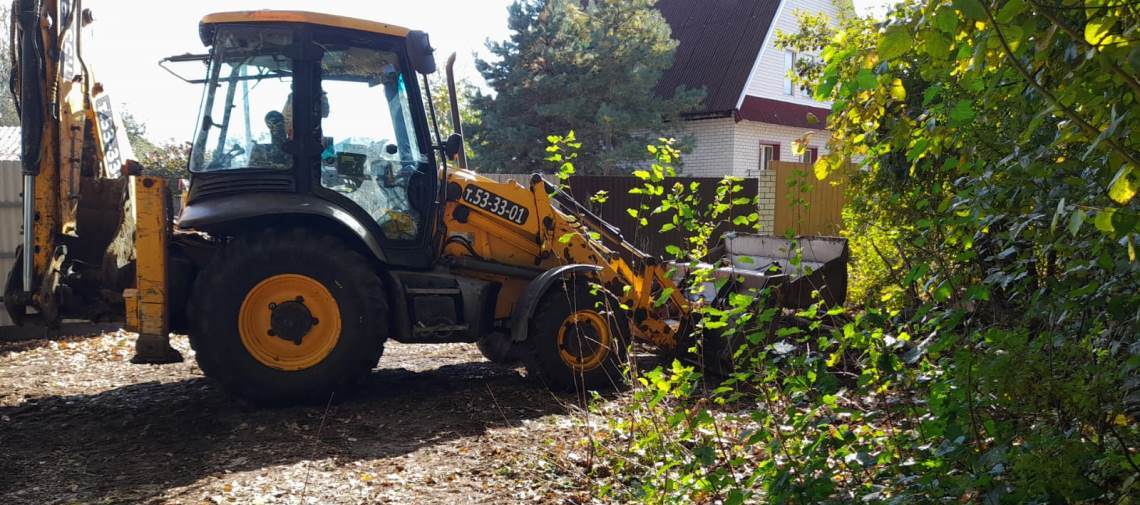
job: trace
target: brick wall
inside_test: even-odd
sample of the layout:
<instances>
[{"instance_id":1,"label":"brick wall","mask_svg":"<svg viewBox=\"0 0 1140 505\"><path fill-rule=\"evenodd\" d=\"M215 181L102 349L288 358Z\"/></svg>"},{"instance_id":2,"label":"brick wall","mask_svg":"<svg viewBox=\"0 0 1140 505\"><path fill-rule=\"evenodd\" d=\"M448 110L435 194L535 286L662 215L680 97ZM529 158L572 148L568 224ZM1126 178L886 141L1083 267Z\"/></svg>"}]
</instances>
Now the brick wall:
<instances>
[{"instance_id":1,"label":"brick wall","mask_svg":"<svg viewBox=\"0 0 1140 505\"><path fill-rule=\"evenodd\" d=\"M760 233L772 233L774 228L775 218L776 186L776 176L774 171L770 170L758 171L756 177L758 183L758 213L760 218L759 225L759 229Z\"/></svg>"},{"instance_id":2,"label":"brick wall","mask_svg":"<svg viewBox=\"0 0 1140 505\"><path fill-rule=\"evenodd\" d=\"M736 123L732 117L686 121L684 132L693 142L693 148L691 152L685 153L682 157L683 164L681 170L682 175L693 177L722 177L729 174L733 166L733 158L735 145L735 129Z\"/></svg>"}]
</instances>

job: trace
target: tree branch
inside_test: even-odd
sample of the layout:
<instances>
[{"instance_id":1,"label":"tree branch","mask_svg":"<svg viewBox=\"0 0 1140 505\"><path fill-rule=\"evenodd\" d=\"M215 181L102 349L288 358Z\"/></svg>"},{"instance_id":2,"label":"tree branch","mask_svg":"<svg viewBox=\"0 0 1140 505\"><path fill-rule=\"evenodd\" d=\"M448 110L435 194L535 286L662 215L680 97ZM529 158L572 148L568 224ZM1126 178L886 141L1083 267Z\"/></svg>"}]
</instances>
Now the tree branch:
<instances>
[{"instance_id":1,"label":"tree branch","mask_svg":"<svg viewBox=\"0 0 1140 505\"><path fill-rule=\"evenodd\" d=\"M1067 34L1080 45L1086 48L1086 50L1091 49L1095 51L1097 55L1104 56L1100 51L1090 44L1079 34L1068 25L1064 23L1053 13L1048 10L1047 6L1042 5L1033 0L1029 0L1031 4L1038 8L1039 12L1056 26ZM1107 57L1104 61L1112 71L1125 80L1125 82L1133 89L1135 99L1140 99L1140 80L1126 72L1123 68L1119 66L1115 60Z\"/></svg>"},{"instance_id":2,"label":"tree branch","mask_svg":"<svg viewBox=\"0 0 1140 505\"><path fill-rule=\"evenodd\" d=\"M993 15L992 8L987 2L980 2L990 23L992 24L1001 44L1003 51L1013 67L1050 103L1078 125L1094 138L1098 137L1104 133L1088 122L1069 107L1060 102L1052 93L1032 77L1020 63L1008 43ZM1134 153L1124 147L1115 139L1107 136L1103 141L1119 154L1135 166L1140 167L1140 162Z\"/></svg>"}]
</instances>

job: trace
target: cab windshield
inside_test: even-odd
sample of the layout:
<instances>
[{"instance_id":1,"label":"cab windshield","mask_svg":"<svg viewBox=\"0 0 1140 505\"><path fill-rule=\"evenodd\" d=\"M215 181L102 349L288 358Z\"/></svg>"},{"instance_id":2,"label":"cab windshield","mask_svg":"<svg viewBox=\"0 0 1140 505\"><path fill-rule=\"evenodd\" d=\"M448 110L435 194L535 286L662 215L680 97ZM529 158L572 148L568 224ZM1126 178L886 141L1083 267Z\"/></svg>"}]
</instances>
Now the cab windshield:
<instances>
[{"instance_id":1,"label":"cab windshield","mask_svg":"<svg viewBox=\"0 0 1140 505\"><path fill-rule=\"evenodd\" d=\"M281 29L218 29L200 114L194 137L190 168L197 172L244 168L287 169L292 167L291 147L288 143L289 128L283 110L292 92L294 61L288 56L292 42L292 32Z\"/></svg>"}]
</instances>

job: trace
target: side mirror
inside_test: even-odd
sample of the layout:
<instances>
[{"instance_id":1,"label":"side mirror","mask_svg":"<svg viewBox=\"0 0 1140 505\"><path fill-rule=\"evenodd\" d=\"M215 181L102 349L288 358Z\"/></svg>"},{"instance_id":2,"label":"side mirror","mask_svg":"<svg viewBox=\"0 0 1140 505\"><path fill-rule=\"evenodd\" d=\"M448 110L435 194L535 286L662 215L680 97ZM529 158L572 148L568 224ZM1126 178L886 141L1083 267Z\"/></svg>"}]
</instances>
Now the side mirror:
<instances>
[{"instance_id":1,"label":"side mirror","mask_svg":"<svg viewBox=\"0 0 1140 505\"><path fill-rule=\"evenodd\" d=\"M413 70L422 74L430 74L436 72L436 63L434 57L434 50L430 44L429 38L427 33L419 30L411 30L406 37L406 47Z\"/></svg>"},{"instance_id":2,"label":"side mirror","mask_svg":"<svg viewBox=\"0 0 1140 505\"><path fill-rule=\"evenodd\" d=\"M458 160L464 148L464 140L461 134L456 133L452 133L445 142L444 149L447 159L454 161Z\"/></svg>"}]
</instances>

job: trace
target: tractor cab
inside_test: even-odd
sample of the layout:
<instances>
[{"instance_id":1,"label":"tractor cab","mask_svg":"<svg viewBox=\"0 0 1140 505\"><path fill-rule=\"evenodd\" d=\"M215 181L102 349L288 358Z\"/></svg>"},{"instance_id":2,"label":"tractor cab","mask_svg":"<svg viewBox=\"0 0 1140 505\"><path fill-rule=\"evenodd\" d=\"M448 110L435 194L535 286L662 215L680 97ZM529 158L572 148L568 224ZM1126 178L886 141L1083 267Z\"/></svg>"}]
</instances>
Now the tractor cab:
<instances>
[{"instance_id":1,"label":"tractor cab","mask_svg":"<svg viewBox=\"0 0 1140 505\"><path fill-rule=\"evenodd\" d=\"M427 267L438 183L433 146L416 73L432 73L435 68L426 34L391 25L323 14L287 11L255 11L211 14L200 23L201 39L211 50L200 58L206 63L207 75L192 82L205 84L190 156L191 186L179 225L184 228L226 232L293 219L334 221L377 258L389 264L411 267Z\"/></svg>"}]
</instances>

